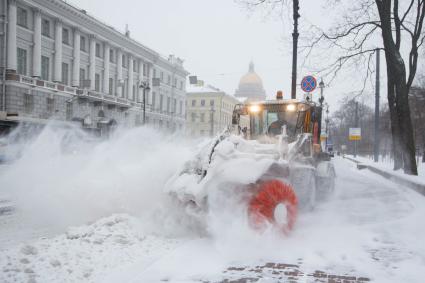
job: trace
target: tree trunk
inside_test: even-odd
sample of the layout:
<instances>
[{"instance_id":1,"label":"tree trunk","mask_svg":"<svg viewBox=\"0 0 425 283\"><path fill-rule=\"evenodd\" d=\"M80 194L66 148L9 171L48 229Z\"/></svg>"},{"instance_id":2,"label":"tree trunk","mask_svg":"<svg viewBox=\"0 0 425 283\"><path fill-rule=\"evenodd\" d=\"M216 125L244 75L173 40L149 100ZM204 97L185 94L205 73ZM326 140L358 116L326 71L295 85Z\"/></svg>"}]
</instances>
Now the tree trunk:
<instances>
[{"instance_id":1,"label":"tree trunk","mask_svg":"<svg viewBox=\"0 0 425 283\"><path fill-rule=\"evenodd\" d=\"M393 145L395 160L395 169L400 165L399 160L396 156L402 154L403 167L405 174L417 175L417 169L415 155L415 147L413 135L413 129L410 115L410 111L408 101L408 89L407 85L405 64L398 49L399 48L394 41L393 35L392 18L392 0L375 0L379 13L381 24L382 35L385 52L387 67L388 87L388 95L390 107L390 113L392 125Z\"/></svg>"},{"instance_id":2,"label":"tree trunk","mask_svg":"<svg viewBox=\"0 0 425 283\"><path fill-rule=\"evenodd\" d=\"M404 64L400 64L399 68L403 70L397 77L396 88L396 108L399 120L399 138L401 142L401 146L403 158L403 168L405 173L412 175L417 175L416 152L414 137L413 132L413 128L410 113L410 109L408 101L408 91L406 83L406 78L405 73Z\"/></svg>"},{"instance_id":3,"label":"tree trunk","mask_svg":"<svg viewBox=\"0 0 425 283\"><path fill-rule=\"evenodd\" d=\"M403 159L401 147L401 143L399 139L400 135L399 133L400 131L399 123L397 117L396 105L395 98L395 86L391 74L391 70L387 64L387 72L388 76L387 85L388 95L387 93L388 98L390 114L391 127L392 139L392 149L394 161L394 170L402 169L403 165Z\"/></svg>"}]
</instances>

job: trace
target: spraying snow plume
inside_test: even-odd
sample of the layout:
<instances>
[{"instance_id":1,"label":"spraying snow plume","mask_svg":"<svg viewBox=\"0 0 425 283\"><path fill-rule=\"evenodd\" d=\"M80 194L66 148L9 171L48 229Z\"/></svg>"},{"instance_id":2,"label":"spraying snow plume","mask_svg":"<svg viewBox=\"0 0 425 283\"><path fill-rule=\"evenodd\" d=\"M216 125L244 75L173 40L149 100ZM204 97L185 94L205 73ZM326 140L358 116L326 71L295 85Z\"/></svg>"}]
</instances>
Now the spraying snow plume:
<instances>
[{"instance_id":1,"label":"spraying snow plume","mask_svg":"<svg viewBox=\"0 0 425 283\"><path fill-rule=\"evenodd\" d=\"M142 217L152 212L163 199L162 189L165 182L190 155L189 142L176 135L167 135L146 127L122 130L118 130L115 135L108 140L100 141L71 125L51 123L41 130L19 128L6 139L8 156L18 159L8 166L0 176L0 194L7 195L14 201L28 223L36 225L49 225L63 227L81 224L115 213L127 213Z\"/></svg>"}]
</instances>

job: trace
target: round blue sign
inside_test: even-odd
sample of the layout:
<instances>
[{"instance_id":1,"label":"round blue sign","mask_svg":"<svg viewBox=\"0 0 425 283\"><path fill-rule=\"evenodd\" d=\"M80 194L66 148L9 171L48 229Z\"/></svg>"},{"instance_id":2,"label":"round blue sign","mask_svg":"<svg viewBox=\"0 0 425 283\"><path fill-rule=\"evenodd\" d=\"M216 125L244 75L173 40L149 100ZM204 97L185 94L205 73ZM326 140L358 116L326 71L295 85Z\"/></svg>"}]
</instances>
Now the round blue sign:
<instances>
[{"instance_id":1,"label":"round blue sign","mask_svg":"<svg viewBox=\"0 0 425 283\"><path fill-rule=\"evenodd\" d=\"M316 88L317 84L317 83L316 79L312 76L306 76L302 79L301 84L301 89L306 92L311 92Z\"/></svg>"}]
</instances>

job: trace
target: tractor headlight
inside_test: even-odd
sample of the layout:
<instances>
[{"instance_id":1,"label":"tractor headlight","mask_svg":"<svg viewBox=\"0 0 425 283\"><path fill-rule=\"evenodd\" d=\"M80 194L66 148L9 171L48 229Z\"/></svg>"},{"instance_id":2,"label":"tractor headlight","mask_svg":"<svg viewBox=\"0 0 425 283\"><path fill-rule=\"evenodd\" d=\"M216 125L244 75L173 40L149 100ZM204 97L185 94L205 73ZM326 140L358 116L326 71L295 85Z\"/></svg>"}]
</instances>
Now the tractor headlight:
<instances>
[{"instance_id":1,"label":"tractor headlight","mask_svg":"<svg viewBox=\"0 0 425 283\"><path fill-rule=\"evenodd\" d=\"M296 105L294 104L288 104L286 108L286 110L292 112L296 110Z\"/></svg>"},{"instance_id":2,"label":"tractor headlight","mask_svg":"<svg viewBox=\"0 0 425 283\"><path fill-rule=\"evenodd\" d=\"M250 107L249 105L249 109L248 107L250 113L257 113L261 110L259 105L251 105Z\"/></svg>"}]
</instances>

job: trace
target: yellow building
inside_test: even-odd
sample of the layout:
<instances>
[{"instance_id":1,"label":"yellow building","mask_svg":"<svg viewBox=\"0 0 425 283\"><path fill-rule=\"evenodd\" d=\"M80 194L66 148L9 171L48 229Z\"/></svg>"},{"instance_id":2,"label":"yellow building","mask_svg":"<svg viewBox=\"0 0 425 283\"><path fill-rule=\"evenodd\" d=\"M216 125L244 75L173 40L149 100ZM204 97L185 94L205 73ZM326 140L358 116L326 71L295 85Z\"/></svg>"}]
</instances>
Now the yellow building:
<instances>
[{"instance_id":1,"label":"yellow building","mask_svg":"<svg viewBox=\"0 0 425 283\"><path fill-rule=\"evenodd\" d=\"M204 85L202 81L198 81L197 84L188 85L186 89L187 93L186 124L186 130L189 135L193 137L208 136L213 136L221 132L228 127L232 125L232 115L234 107L236 104L240 103L238 99L232 96L227 94L223 91L210 85Z\"/></svg>"}]
</instances>

